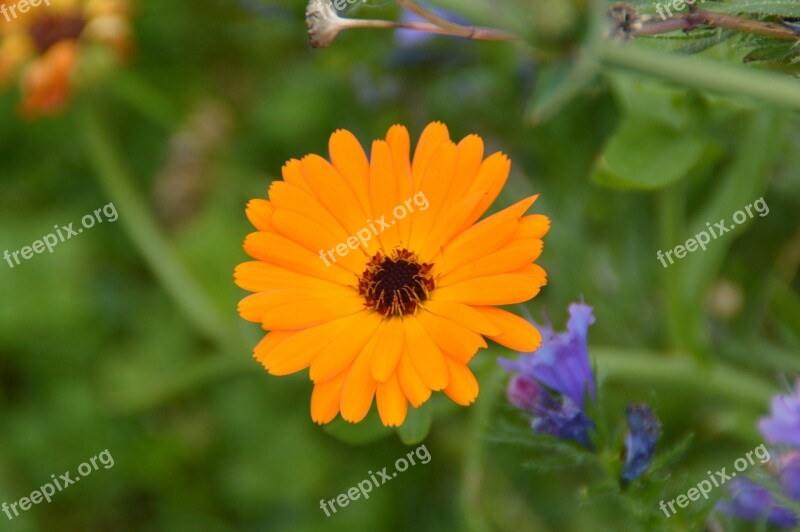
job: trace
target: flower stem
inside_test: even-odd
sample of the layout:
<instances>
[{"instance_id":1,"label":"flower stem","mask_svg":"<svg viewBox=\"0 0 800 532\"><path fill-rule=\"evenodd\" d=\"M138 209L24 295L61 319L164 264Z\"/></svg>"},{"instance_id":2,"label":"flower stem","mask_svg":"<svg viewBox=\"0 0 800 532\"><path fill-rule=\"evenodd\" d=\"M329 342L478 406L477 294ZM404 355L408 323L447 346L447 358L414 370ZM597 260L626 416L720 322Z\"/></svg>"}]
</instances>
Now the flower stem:
<instances>
[{"instance_id":1,"label":"flower stem","mask_svg":"<svg viewBox=\"0 0 800 532\"><path fill-rule=\"evenodd\" d=\"M199 332L222 349L230 345L233 337L207 295L196 282L174 251L173 247L162 233L132 180L110 138L103 129L99 118L90 109L85 109L80 116L80 129L89 160L94 168L95 177L110 196L120 214L120 222L155 277Z\"/></svg>"},{"instance_id":2,"label":"flower stem","mask_svg":"<svg viewBox=\"0 0 800 532\"><path fill-rule=\"evenodd\" d=\"M690 393L719 399L731 403L742 404L758 409L764 409L777 388L764 380L747 372L738 370L718 361L705 365L698 364L689 356L666 356L653 352L614 347L605 347L591 346L589 352L596 358L599 371L605 374L610 380L645 382L649 385L662 385L672 394L679 395L684 390Z\"/></svg>"},{"instance_id":3,"label":"flower stem","mask_svg":"<svg viewBox=\"0 0 800 532\"><path fill-rule=\"evenodd\" d=\"M464 451L462 479L460 493L460 501L462 513L465 518L468 529L479 532L492 530L481 509L482 500L481 493L481 488L483 484L483 469L484 449L486 441L485 432L489 425L496 398L501 393L505 372L497 364L492 364L482 380L480 394L472 409Z\"/></svg>"},{"instance_id":4,"label":"flower stem","mask_svg":"<svg viewBox=\"0 0 800 532\"><path fill-rule=\"evenodd\" d=\"M750 97L793 109L800 109L800 83L780 75L737 67L728 66L705 58L693 57L675 56L630 46L621 46L605 43L598 54L605 65L653 76L693 88Z\"/></svg>"},{"instance_id":5,"label":"flower stem","mask_svg":"<svg viewBox=\"0 0 800 532\"><path fill-rule=\"evenodd\" d=\"M635 36L652 35L666 33L674 31L689 31L701 26L713 28L723 28L746 33L751 33L784 40L800 40L800 34L788 27L773 23L758 21L746 18L696 9L685 14L652 23L642 25L641 29L635 32Z\"/></svg>"},{"instance_id":6,"label":"flower stem","mask_svg":"<svg viewBox=\"0 0 800 532\"><path fill-rule=\"evenodd\" d=\"M454 35L458 33L462 33L464 37L468 37L475 28L466 27L442 18L418 4L413 0L396 0L397 4L415 13L440 28L451 31Z\"/></svg>"},{"instance_id":7,"label":"flower stem","mask_svg":"<svg viewBox=\"0 0 800 532\"><path fill-rule=\"evenodd\" d=\"M510 33L491 28L472 26L468 27L462 26L457 26L457 29L444 28L430 22L401 22L385 20L365 19L342 19L343 26L349 28L374 28L407 29L428 33L476 40L499 41L505 41L518 40L518 37Z\"/></svg>"}]
</instances>

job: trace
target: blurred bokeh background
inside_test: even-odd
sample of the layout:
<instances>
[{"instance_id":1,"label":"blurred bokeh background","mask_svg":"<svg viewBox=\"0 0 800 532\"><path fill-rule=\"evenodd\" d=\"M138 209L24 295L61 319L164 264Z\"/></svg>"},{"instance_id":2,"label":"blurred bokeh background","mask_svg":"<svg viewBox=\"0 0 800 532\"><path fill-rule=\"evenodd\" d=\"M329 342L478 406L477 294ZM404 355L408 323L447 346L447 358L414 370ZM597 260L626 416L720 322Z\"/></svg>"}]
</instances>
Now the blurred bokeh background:
<instances>
[{"instance_id":1,"label":"blurred bokeh background","mask_svg":"<svg viewBox=\"0 0 800 532\"><path fill-rule=\"evenodd\" d=\"M132 52L125 65L109 72L102 58L85 72L74 98L61 114L30 120L18 115L20 91L13 82L0 96L0 250L17 250L113 201L120 218L106 221L13 268L0 261L0 501L11 503L107 448L116 462L12 520L0 514L0 530L636 530L637 520L620 494L591 488L599 474L592 466L545 467L547 452L515 443L528 422L506 404L504 375L494 359L514 354L494 344L472 363L481 383L481 396L469 409L434 401L432 425L423 442L433 457L328 518L319 507L320 498L330 499L414 449L372 420L352 431L338 423L322 429L310 421L308 376L270 377L250 355L262 332L237 317L236 304L244 294L232 283L232 267L245 259L241 241L251 229L243 210L249 198L263 197L286 159L327 151L327 138L337 128L350 129L366 145L396 123L408 125L414 140L429 121L444 120L456 140L473 132L512 158L512 176L493 211L533 192L542 194L533 209L553 219L541 260L550 284L526 308L540 321L545 307L557 329L563 327L568 303L582 298L596 309L589 342L603 385L604 414L617 423L629 402L649 402L664 424L663 448L695 436L668 476L647 487L672 498L762 442L753 423L800 365L800 302L797 273L800 262L800 124L795 110L770 102L685 87L606 62L580 80L580 89L549 107L546 121L530 110L544 83L578 61L588 2L509 1L509 13L532 5L542 53L533 55L520 45L437 38L410 41L389 30L351 30L321 51L308 46L302 1L227 0L171 1L142 0L133 4ZM655 256L763 196L770 209L665 270ZM738 41L721 43L701 54L744 75L765 74L766 67L741 64L749 49ZM691 507L669 521L654 519L648 529L698 530L711 503ZM400 9L391 2L369 2L352 16L397 19ZM480 14L480 2L465 2L464 17ZM672 42L635 44L641 49L677 46Z\"/></svg>"}]
</instances>

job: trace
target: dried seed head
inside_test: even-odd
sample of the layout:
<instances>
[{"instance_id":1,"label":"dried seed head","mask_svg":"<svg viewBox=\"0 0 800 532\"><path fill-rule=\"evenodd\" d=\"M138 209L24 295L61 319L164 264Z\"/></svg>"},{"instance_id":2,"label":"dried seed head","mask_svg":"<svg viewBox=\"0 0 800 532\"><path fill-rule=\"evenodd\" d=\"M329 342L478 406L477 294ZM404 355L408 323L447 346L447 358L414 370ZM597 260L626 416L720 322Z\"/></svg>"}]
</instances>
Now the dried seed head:
<instances>
[{"instance_id":1,"label":"dried seed head","mask_svg":"<svg viewBox=\"0 0 800 532\"><path fill-rule=\"evenodd\" d=\"M637 8L629 4L623 3L616 3L608 10L608 18L612 21L612 25L609 31L609 37L616 40L629 41L634 40L637 32L641 30L642 26L642 19Z\"/></svg>"},{"instance_id":2,"label":"dried seed head","mask_svg":"<svg viewBox=\"0 0 800 532\"><path fill-rule=\"evenodd\" d=\"M323 48L329 46L338 34L346 25L343 18L339 17L337 11L330 0L311 0L307 6L306 15L306 22L308 29L308 33L311 46L315 48Z\"/></svg>"}]
</instances>

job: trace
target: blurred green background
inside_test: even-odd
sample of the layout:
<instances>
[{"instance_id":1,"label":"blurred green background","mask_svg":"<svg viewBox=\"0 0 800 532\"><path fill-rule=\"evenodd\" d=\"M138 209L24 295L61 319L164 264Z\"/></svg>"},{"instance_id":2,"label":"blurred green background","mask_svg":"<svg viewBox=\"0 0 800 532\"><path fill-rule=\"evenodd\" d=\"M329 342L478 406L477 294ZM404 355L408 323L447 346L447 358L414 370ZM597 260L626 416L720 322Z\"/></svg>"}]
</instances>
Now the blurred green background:
<instances>
[{"instance_id":1,"label":"blurred green background","mask_svg":"<svg viewBox=\"0 0 800 532\"><path fill-rule=\"evenodd\" d=\"M528 423L504 401L505 377L494 358L513 354L494 344L472 363L482 385L478 402L467 409L436 401L434 421L424 442L432 457L327 519L318 501L332 498L412 450L395 435L367 423L356 431L315 426L308 415L311 386L306 374L283 378L270 377L250 355L262 332L237 317L235 304L245 294L232 284L232 267L246 259L240 244L251 228L243 212L249 198L263 197L285 160L311 153L327 154L327 138L336 128L348 128L366 145L396 123L408 125L414 140L429 121L443 120L456 140L474 132L485 138L488 152L502 150L512 158L512 176L493 211L529 193L542 194L533 209L553 219L541 260L550 284L527 307L538 321L545 305L557 329L563 327L568 303L583 298L596 309L589 340L603 384L604 415L618 423L628 402L649 402L664 424L663 448L696 435L673 472L647 488L672 498L761 442L753 423L800 364L800 302L797 273L800 262L800 125L796 111L767 102L683 87L605 60L588 74L558 86L562 71L576 65L575 47L586 45L587 2L509 2L509 13L531 5L547 61L517 45L442 38L407 44L390 31L352 30L321 51L308 47L302 2L140 1L135 14L136 55L100 87L83 89L65 115L27 123L16 116L17 90L0 94L0 250L16 250L114 200L120 219L96 227L12 269L0 262L0 501L11 503L108 448L116 462L12 520L0 515L2 530L635 530L642 526L620 495L592 491L599 473L590 467L543 468L547 453L508 441ZM770 214L750 221L665 270L655 255L763 196ZM702 54L745 76L765 68L740 63L749 50L740 42L724 42ZM670 520L654 518L646 529L700 530L710 504L696 504ZM559 96L542 121L531 111L551 78ZM399 10L388 1L358 9L357 16L397 18ZM636 43L642 53L677 43ZM465 15L481 14L481 2L465 2Z\"/></svg>"}]
</instances>

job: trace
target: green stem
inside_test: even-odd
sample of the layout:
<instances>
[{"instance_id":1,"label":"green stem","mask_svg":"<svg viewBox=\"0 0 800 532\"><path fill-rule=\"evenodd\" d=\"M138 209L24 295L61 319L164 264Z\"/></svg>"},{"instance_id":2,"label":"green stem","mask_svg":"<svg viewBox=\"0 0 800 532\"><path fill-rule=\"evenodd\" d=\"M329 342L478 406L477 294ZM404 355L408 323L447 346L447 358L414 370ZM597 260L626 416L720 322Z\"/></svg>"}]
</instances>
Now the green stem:
<instances>
[{"instance_id":1,"label":"green stem","mask_svg":"<svg viewBox=\"0 0 800 532\"><path fill-rule=\"evenodd\" d=\"M114 94L123 102L155 124L170 132L180 123L181 115L171 100L159 90L131 71L127 70L116 74L111 81Z\"/></svg>"},{"instance_id":2,"label":"green stem","mask_svg":"<svg viewBox=\"0 0 800 532\"><path fill-rule=\"evenodd\" d=\"M120 222L155 277L200 333L223 349L231 344L232 336L206 294L196 282L174 251L172 246L162 233L132 180L109 136L105 133L97 116L91 110L85 109L80 116L80 127L88 157L95 171L95 176L109 195L120 215Z\"/></svg>"},{"instance_id":3,"label":"green stem","mask_svg":"<svg viewBox=\"0 0 800 532\"><path fill-rule=\"evenodd\" d=\"M671 55L631 46L622 46L606 43L601 46L600 57L605 65L654 76L692 88L749 97L768 102L792 109L800 109L800 83L784 76L756 70L730 66L704 58Z\"/></svg>"},{"instance_id":4,"label":"green stem","mask_svg":"<svg viewBox=\"0 0 800 532\"><path fill-rule=\"evenodd\" d=\"M777 391L777 387L762 379L747 372L738 370L718 361L708 365L701 365L688 356L668 357L652 352L614 347L603 347L593 346L588 350L597 361L598 370L611 380L644 382L650 385L662 386L673 394L681 394L684 389L687 394L697 394L760 409L765 409L770 399Z\"/></svg>"},{"instance_id":5,"label":"green stem","mask_svg":"<svg viewBox=\"0 0 800 532\"><path fill-rule=\"evenodd\" d=\"M111 390L108 395L112 398L106 408L109 415L130 415L155 408L168 402L202 388L207 384L219 382L254 370L257 365L250 357L238 357L225 353L220 353L211 356L187 367L174 374L168 374L161 378L156 377L155 382L143 388Z\"/></svg>"},{"instance_id":6,"label":"green stem","mask_svg":"<svg viewBox=\"0 0 800 532\"><path fill-rule=\"evenodd\" d=\"M688 351L692 348L687 336L688 328L683 298L682 282L683 264L669 254L675 245L683 241L684 227L684 202L683 185L679 183L659 192L657 199L657 207L661 250L665 254L658 260L663 260L667 265L665 269L659 268L659 273L663 274L664 283L663 288L666 310L666 323L669 336L670 346L676 349Z\"/></svg>"},{"instance_id":7,"label":"green stem","mask_svg":"<svg viewBox=\"0 0 800 532\"><path fill-rule=\"evenodd\" d=\"M483 484L483 464L485 437L485 433L490 421L496 397L500 394L505 377L505 373L499 366L493 365L482 381L481 389L479 397L472 409L468 431L464 439L465 443L463 473L460 495L461 510L469 530L482 532L493 530L481 511L482 500L480 491Z\"/></svg>"}]
</instances>

